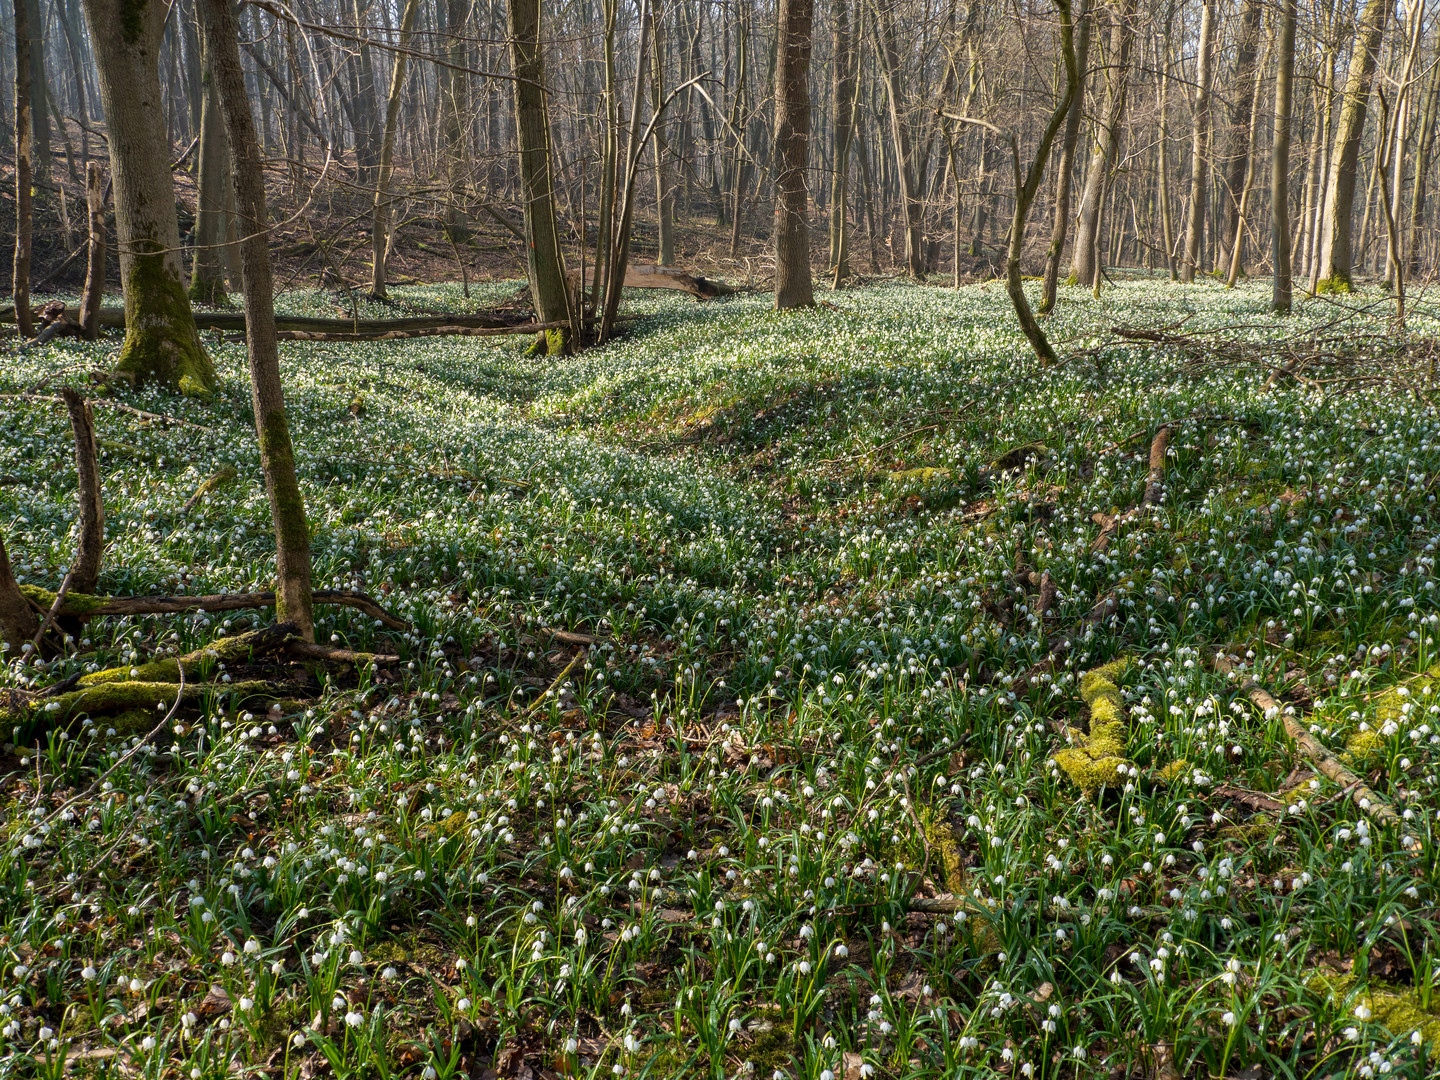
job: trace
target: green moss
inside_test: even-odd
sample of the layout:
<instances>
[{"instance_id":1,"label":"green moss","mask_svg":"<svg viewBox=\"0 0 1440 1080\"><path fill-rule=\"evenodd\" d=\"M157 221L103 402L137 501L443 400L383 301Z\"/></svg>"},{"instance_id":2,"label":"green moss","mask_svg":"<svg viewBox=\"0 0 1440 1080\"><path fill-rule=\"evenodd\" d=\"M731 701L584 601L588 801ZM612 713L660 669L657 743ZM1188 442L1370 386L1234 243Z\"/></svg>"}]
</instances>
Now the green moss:
<instances>
[{"instance_id":1,"label":"green moss","mask_svg":"<svg viewBox=\"0 0 1440 1080\"><path fill-rule=\"evenodd\" d=\"M1186 777L1192 768L1188 759L1181 758L1173 761L1156 772L1156 779L1163 784L1171 784Z\"/></svg>"},{"instance_id":2,"label":"green moss","mask_svg":"<svg viewBox=\"0 0 1440 1080\"><path fill-rule=\"evenodd\" d=\"M126 714L135 711L159 711L157 707L169 708L179 698L183 701L193 701L208 692L217 691L242 697L274 696L274 688L268 683L257 680L218 685L206 683L187 684L180 688L175 682L128 680L108 682L80 689L37 702L31 711L34 715L64 722L82 714Z\"/></svg>"},{"instance_id":3,"label":"green moss","mask_svg":"<svg viewBox=\"0 0 1440 1080\"><path fill-rule=\"evenodd\" d=\"M213 394L210 389L203 385L190 375L181 375L178 386L183 396L197 399L209 403L213 398Z\"/></svg>"},{"instance_id":4,"label":"green moss","mask_svg":"<svg viewBox=\"0 0 1440 1080\"><path fill-rule=\"evenodd\" d=\"M141 239L133 243L133 253L123 283L126 313L126 337L114 371L137 385L156 381L178 391L186 378L209 393L217 386L213 363L201 344L185 288L158 241Z\"/></svg>"},{"instance_id":5,"label":"green moss","mask_svg":"<svg viewBox=\"0 0 1440 1080\"><path fill-rule=\"evenodd\" d=\"M96 609L108 601L108 597L72 592L67 592L63 608L66 615L71 617L86 618L92 616ZM20 591L32 601L47 611L53 606L56 593L35 585L21 584Z\"/></svg>"},{"instance_id":6,"label":"green moss","mask_svg":"<svg viewBox=\"0 0 1440 1080\"><path fill-rule=\"evenodd\" d=\"M1316 295L1346 295L1354 292L1353 284L1348 278L1338 274L1334 274L1318 281L1315 290Z\"/></svg>"},{"instance_id":7,"label":"green moss","mask_svg":"<svg viewBox=\"0 0 1440 1080\"><path fill-rule=\"evenodd\" d=\"M137 667L123 666L95 672L82 677L79 681L79 686L85 688L112 683L130 681L178 683L180 668L178 661L172 659L149 662Z\"/></svg>"},{"instance_id":8,"label":"green moss","mask_svg":"<svg viewBox=\"0 0 1440 1080\"><path fill-rule=\"evenodd\" d=\"M947 890L953 894L959 895L966 890L966 879L965 866L952 830L948 824L943 822L927 822L926 835L932 850L938 851L941 861Z\"/></svg>"},{"instance_id":9,"label":"green moss","mask_svg":"<svg viewBox=\"0 0 1440 1080\"><path fill-rule=\"evenodd\" d=\"M1122 659L1085 673L1080 680L1081 698L1090 708L1089 733L1076 740L1075 744L1056 753L1053 759L1063 772L1085 793L1093 797L1103 786L1121 784L1132 763L1124 756L1126 729L1122 697L1115 679L1121 677L1128 666L1128 660Z\"/></svg>"},{"instance_id":10,"label":"green moss","mask_svg":"<svg viewBox=\"0 0 1440 1080\"><path fill-rule=\"evenodd\" d=\"M1370 1010L1372 1022L1379 1023L1397 1037L1403 1038L1417 1031L1433 1047L1440 1048L1440 1009L1433 1000L1429 1009L1423 1008L1418 991L1376 983L1359 986L1355 975L1315 975L1307 983L1313 991L1326 994L1331 1001L1351 1012L1362 1005Z\"/></svg>"},{"instance_id":11,"label":"green moss","mask_svg":"<svg viewBox=\"0 0 1440 1080\"><path fill-rule=\"evenodd\" d=\"M953 471L947 468L922 467L914 469L892 472L888 473L888 479L900 483L922 485L948 480L952 477Z\"/></svg>"},{"instance_id":12,"label":"green moss","mask_svg":"<svg viewBox=\"0 0 1440 1080\"><path fill-rule=\"evenodd\" d=\"M192 504L208 495L232 486L238 477L238 471L232 466L225 466L215 472L199 485L189 500Z\"/></svg>"},{"instance_id":13,"label":"green moss","mask_svg":"<svg viewBox=\"0 0 1440 1080\"><path fill-rule=\"evenodd\" d=\"M203 303L215 306L225 306L230 302L224 283L223 277L216 276L204 279L193 278L188 291L188 297L193 302Z\"/></svg>"}]
</instances>

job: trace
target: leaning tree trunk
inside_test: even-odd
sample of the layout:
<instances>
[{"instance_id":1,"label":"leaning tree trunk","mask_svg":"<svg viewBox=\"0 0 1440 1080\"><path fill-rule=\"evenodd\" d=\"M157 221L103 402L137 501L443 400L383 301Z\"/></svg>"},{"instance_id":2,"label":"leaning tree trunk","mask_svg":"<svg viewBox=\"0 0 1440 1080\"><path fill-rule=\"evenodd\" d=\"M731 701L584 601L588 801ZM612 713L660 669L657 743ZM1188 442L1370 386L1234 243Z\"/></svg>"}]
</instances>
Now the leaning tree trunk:
<instances>
[{"instance_id":1,"label":"leaning tree trunk","mask_svg":"<svg viewBox=\"0 0 1440 1080\"><path fill-rule=\"evenodd\" d=\"M276 621L294 623L305 641L314 641L309 532L302 494L298 482L281 381L274 315L272 272L268 249L268 218L263 181L262 160L238 49L238 31L231 0L202 0L208 53L213 59L213 72L224 112L231 153L233 182L241 234L242 284L254 415L277 545Z\"/></svg>"},{"instance_id":2,"label":"leaning tree trunk","mask_svg":"<svg viewBox=\"0 0 1440 1080\"><path fill-rule=\"evenodd\" d=\"M214 369L198 337L183 278L179 235L157 64L167 7L157 3L136 4L126 0L84 0L107 127L115 204L117 240L126 312L126 335L115 372L137 382L158 381L177 389L211 390L215 384Z\"/></svg>"},{"instance_id":3,"label":"leaning tree trunk","mask_svg":"<svg viewBox=\"0 0 1440 1080\"><path fill-rule=\"evenodd\" d=\"M197 150L199 161L195 239L189 294L192 301L218 305L227 302L222 245L225 235L230 183L228 145L223 114L215 87L210 54L202 48L202 93L199 142Z\"/></svg>"},{"instance_id":4,"label":"leaning tree trunk","mask_svg":"<svg viewBox=\"0 0 1440 1080\"><path fill-rule=\"evenodd\" d=\"M1080 73L1081 83L1072 99L1061 143L1061 154L1056 176L1056 197L1050 243L1047 252L1042 287L1042 297L1036 313L1045 316L1054 308L1057 294L1059 269L1068 232L1072 189L1072 175L1085 94L1086 71L1094 17L1089 4L1084 2L1079 16L1080 28L1076 46L1077 66ZM959 179L957 173L957 215L959 204Z\"/></svg>"},{"instance_id":5,"label":"leaning tree trunk","mask_svg":"<svg viewBox=\"0 0 1440 1080\"><path fill-rule=\"evenodd\" d=\"M1273 275L1271 309L1278 314L1287 314L1291 311L1292 295L1291 240L1289 221L1288 179L1293 99L1292 85L1294 68L1296 25L1296 0L1281 0L1281 22L1278 32L1274 125L1271 172L1272 247Z\"/></svg>"},{"instance_id":6,"label":"leaning tree trunk","mask_svg":"<svg viewBox=\"0 0 1440 1080\"><path fill-rule=\"evenodd\" d=\"M832 95L834 159L830 206L830 239L829 266L833 287L839 288L850 275L847 213L849 164L853 144L858 66L849 18L849 0L835 0L834 9L835 24Z\"/></svg>"},{"instance_id":7,"label":"leaning tree trunk","mask_svg":"<svg viewBox=\"0 0 1440 1080\"><path fill-rule=\"evenodd\" d=\"M512 82L527 252L527 271L538 322L574 322L556 221L551 167L550 132L546 106L540 32L541 0L508 0L510 47L514 78Z\"/></svg>"},{"instance_id":8,"label":"leaning tree trunk","mask_svg":"<svg viewBox=\"0 0 1440 1080\"><path fill-rule=\"evenodd\" d=\"M1356 24L1356 38L1337 124L1322 225L1320 275L1316 287L1318 292L1347 293L1352 290L1352 221L1357 167L1378 53L1392 5L1386 0L1369 0Z\"/></svg>"},{"instance_id":9,"label":"leaning tree trunk","mask_svg":"<svg viewBox=\"0 0 1440 1080\"><path fill-rule=\"evenodd\" d=\"M777 202L775 306L777 310L813 306L814 300L809 255L807 164L811 123L808 78L812 46L813 0L778 0L777 31L779 54L775 79L775 147Z\"/></svg>"},{"instance_id":10,"label":"leaning tree trunk","mask_svg":"<svg viewBox=\"0 0 1440 1080\"><path fill-rule=\"evenodd\" d=\"M1107 59L1107 80L1106 111L1098 125L1080 206L1072 262L1071 284L1093 284L1100 264L1098 243L1102 205L1115 160L1128 96L1129 60L1133 37L1134 0L1121 0L1113 15Z\"/></svg>"},{"instance_id":11,"label":"leaning tree trunk","mask_svg":"<svg viewBox=\"0 0 1440 1080\"><path fill-rule=\"evenodd\" d=\"M1190 207L1185 239L1185 251L1180 274L1182 282L1189 283L1193 281L1201 256L1200 252L1206 213L1206 196L1208 189L1208 145L1210 133L1210 75L1215 27L1215 0L1205 0L1202 11L1197 60L1197 71L1193 111Z\"/></svg>"},{"instance_id":12,"label":"leaning tree trunk","mask_svg":"<svg viewBox=\"0 0 1440 1080\"><path fill-rule=\"evenodd\" d=\"M393 169L394 148L406 67L406 51L397 51L394 57L391 86L389 92L379 157L371 220L372 269L371 299L386 300L386 255L389 238L391 214L391 200L388 189ZM418 7L417 0L407 0L402 16L398 37L400 50L407 50Z\"/></svg>"},{"instance_id":13,"label":"leaning tree trunk","mask_svg":"<svg viewBox=\"0 0 1440 1080\"><path fill-rule=\"evenodd\" d=\"M33 171L32 151L30 41L29 9L25 0L14 0L15 55L16 59L15 87L16 203L17 224L13 256L12 295L19 335L26 340L35 334L30 305L30 273L33 217L32 207Z\"/></svg>"}]
</instances>

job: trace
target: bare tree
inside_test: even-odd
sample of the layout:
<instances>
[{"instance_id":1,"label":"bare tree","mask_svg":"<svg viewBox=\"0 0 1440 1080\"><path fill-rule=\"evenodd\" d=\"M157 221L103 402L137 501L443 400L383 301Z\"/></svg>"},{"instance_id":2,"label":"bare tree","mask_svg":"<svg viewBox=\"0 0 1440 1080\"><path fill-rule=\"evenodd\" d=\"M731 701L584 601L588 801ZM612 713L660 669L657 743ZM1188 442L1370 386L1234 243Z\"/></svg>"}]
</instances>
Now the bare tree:
<instances>
[{"instance_id":1,"label":"bare tree","mask_svg":"<svg viewBox=\"0 0 1440 1080\"><path fill-rule=\"evenodd\" d=\"M812 306L814 302L809 253L807 163L811 125L808 77L812 48L813 0L780 0L777 13L778 58L775 82L775 146L777 199L775 308L782 309Z\"/></svg>"}]
</instances>

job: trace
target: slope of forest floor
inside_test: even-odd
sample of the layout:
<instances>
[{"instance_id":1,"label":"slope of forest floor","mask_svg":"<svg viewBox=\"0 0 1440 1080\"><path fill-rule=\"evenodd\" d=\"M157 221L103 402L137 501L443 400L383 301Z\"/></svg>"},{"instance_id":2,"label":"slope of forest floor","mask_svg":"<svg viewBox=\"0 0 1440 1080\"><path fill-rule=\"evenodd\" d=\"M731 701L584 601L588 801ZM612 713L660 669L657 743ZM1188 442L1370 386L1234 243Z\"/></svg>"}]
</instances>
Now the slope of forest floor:
<instances>
[{"instance_id":1,"label":"slope of forest floor","mask_svg":"<svg viewBox=\"0 0 1440 1080\"><path fill-rule=\"evenodd\" d=\"M1432 1075L1440 1044L1436 843L1440 749L1435 580L1440 431L1424 298L1400 339L1379 293L1268 316L1268 281L1233 290L1144 281L1064 294L1048 328L1068 360L1043 371L1024 350L1003 289L889 286L825 295L834 306L776 315L763 295L707 303L637 294L629 306L648 315L626 339L573 358L527 358L516 340L441 338L355 344L285 343L282 356L319 587L363 589L414 626L398 635L353 609L321 609L318 639L400 658L355 670L293 665L305 699L262 708L224 691L181 705L159 734L104 716L6 731L0 765L0 1060L39 1075L434 1077L1201 1077ZM269 588L275 548L255 449L243 345L208 334L222 383L213 403L140 391L123 400L186 425L96 409L108 522L104 593L209 593ZM63 408L10 397L0 429L0 521L21 582L56 589L74 550L76 465ZM0 695L176 654L270 620L267 613L93 619L48 667L9 657ZM0 374L0 393L85 382L119 341L17 351ZM404 307L459 310L458 285L397 289ZM286 310L328 315L346 299L313 291L282 297ZM1323 771L1291 741L1308 729L1346 772ZM229 465L237 478L183 509L202 481ZM471 287L478 307L514 292L511 284Z\"/></svg>"}]
</instances>

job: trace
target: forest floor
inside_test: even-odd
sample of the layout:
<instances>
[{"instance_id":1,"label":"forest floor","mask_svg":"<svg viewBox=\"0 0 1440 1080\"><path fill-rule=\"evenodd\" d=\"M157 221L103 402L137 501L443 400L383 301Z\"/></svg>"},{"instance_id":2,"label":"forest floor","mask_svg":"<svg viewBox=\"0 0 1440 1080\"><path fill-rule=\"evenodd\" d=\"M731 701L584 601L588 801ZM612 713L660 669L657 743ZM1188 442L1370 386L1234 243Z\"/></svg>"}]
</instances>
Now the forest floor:
<instances>
[{"instance_id":1,"label":"forest floor","mask_svg":"<svg viewBox=\"0 0 1440 1080\"><path fill-rule=\"evenodd\" d=\"M706 303L637 293L630 336L573 358L527 358L519 340L464 338L281 346L318 586L365 590L413 627L397 634L354 609L320 608L319 641L399 656L370 665L233 663L224 680L285 679L294 691L273 707L218 684L167 714L58 718L26 706L27 693L73 676L170 657L271 620L269 613L93 618L59 659L10 658L0 685L10 716L0 757L0 1072L54 1076L790 1077L1212 1077L1433 1076L1440 1040L1437 826L1440 749L1435 580L1440 437L1432 343L1440 324L1422 296L1402 337L1383 294L1304 304L1290 320L1265 314L1269 283L1181 288L1159 280L1066 292L1048 326L1066 360L1042 371L1024 349L1002 288L886 286L824 295L831 306L777 315L764 294ZM275 552L253 432L243 345L208 334L222 383L212 403L143 391L122 400L182 424L96 407L108 523L104 593L209 593L268 588ZM10 397L0 429L0 521L21 582L56 589L73 554L76 472L64 409ZM0 393L78 384L118 346L64 340L6 358ZM402 307L463 309L458 285L397 289ZM313 290L283 296L286 310L330 315L347 300ZM473 285L470 306L493 306L516 285ZM201 482L228 465L237 475L183 510Z\"/></svg>"}]
</instances>

